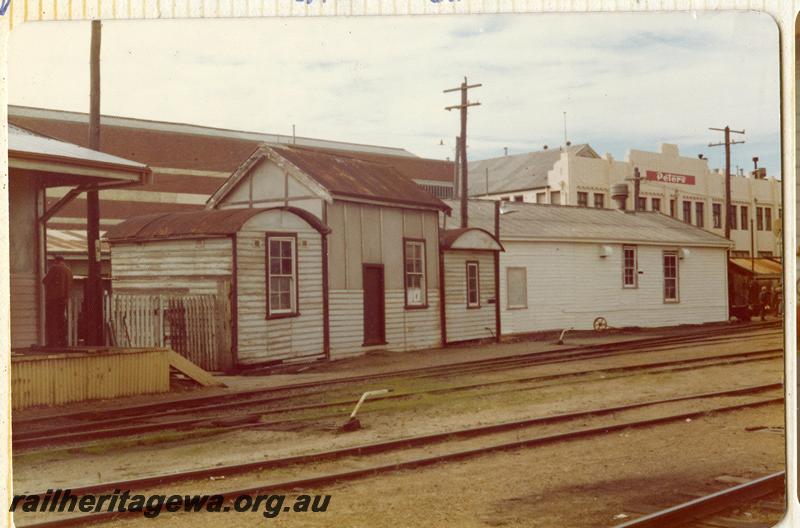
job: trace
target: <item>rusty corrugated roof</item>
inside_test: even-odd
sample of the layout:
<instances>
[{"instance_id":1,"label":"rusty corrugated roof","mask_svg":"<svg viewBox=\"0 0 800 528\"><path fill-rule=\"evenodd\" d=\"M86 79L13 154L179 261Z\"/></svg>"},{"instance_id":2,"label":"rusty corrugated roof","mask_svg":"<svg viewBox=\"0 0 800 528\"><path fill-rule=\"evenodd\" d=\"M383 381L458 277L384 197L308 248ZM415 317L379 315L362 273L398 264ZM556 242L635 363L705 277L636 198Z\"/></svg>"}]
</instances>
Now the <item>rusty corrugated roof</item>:
<instances>
[{"instance_id":1,"label":"rusty corrugated roof","mask_svg":"<svg viewBox=\"0 0 800 528\"><path fill-rule=\"evenodd\" d=\"M384 202L427 207L442 210L450 210L446 204L423 189L413 181L399 172L395 167L387 164L326 150L297 147L270 147L273 151L291 163L334 195L374 200Z\"/></svg>"},{"instance_id":2,"label":"rusty corrugated roof","mask_svg":"<svg viewBox=\"0 0 800 528\"><path fill-rule=\"evenodd\" d=\"M342 155L376 163L380 163L391 166L404 176L412 180L426 180L440 182L451 185L454 181L454 163L450 161L426 158L397 156L364 152L348 151L346 152L319 148L315 150L326 152L337 155ZM294 147L298 148L309 148L307 147Z\"/></svg>"},{"instance_id":3,"label":"rusty corrugated roof","mask_svg":"<svg viewBox=\"0 0 800 528\"><path fill-rule=\"evenodd\" d=\"M110 243L164 239L197 238L231 235L236 232L251 218L260 213L273 210L284 210L298 215L320 232L326 233L330 230L315 216L307 211L293 207L275 207L273 208L245 208L215 209L175 213L162 213L135 217L125 221L109 229L106 236Z\"/></svg>"}]
</instances>

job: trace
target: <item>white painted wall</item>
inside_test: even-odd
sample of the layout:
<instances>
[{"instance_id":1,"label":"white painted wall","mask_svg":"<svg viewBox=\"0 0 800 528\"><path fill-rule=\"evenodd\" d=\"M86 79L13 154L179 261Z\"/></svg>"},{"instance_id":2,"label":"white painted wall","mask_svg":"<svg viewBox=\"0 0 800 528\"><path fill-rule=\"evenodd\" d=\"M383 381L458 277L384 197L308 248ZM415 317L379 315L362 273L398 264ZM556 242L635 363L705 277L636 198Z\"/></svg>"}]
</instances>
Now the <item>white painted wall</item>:
<instances>
[{"instance_id":1,"label":"white painted wall","mask_svg":"<svg viewBox=\"0 0 800 528\"><path fill-rule=\"evenodd\" d=\"M374 350L385 350L398 352L437 347L441 344L439 309L439 290L427 288L428 307L423 309L404 309L404 290L387 290L385 294L386 328L386 338L387 344L367 347L363 346L364 333L363 328L363 290L330 290L330 301L331 355L333 359L362 354Z\"/></svg>"},{"instance_id":2,"label":"white painted wall","mask_svg":"<svg viewBox=\"0 0 800 528\"><path fill-rule=\"evenodd\" d=\"M709 248L689 248L690 255L679 261L679 281L680 302L666 304L663 299L663 281L662 250L677 248L657 246L638 246L638 287L626 290L622 286L622 245L612 245L613 254L604 258L599 257L599 244L575 243L516 242L502 240L506 251L501 254L501 315L504 334L508 334L560 329L572 327L583 330L591 329L595 317L604 317L612 327L636 326L650 327L723 321L727 319L727 271L725 250ZM506 269L511 266L527 267L527 309L508 309Z\"/></svg>"},{"instance_id":3,"label":"white painted wall","mask_svg":"<svg viewBox=\"0 0 800 528\"><path fill-rule=\"evenodd\" d=\"M219 281L230 281L232 266L231 241L229 237L191 240L174 240L116 244L111 244L111 268L112 288L115 293L134 293L141 292L158 293L217 294Z\"/></svg>"}]
</instances>

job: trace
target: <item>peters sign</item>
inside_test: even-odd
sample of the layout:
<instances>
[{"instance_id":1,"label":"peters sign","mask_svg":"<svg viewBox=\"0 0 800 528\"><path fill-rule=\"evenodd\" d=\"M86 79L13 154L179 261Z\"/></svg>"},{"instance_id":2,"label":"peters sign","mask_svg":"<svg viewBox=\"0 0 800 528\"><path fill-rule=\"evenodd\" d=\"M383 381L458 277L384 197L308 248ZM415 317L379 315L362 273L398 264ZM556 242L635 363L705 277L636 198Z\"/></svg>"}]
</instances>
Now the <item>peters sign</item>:
<instances>
[{"instance_id":1,"label":"peters sign","mask_svg":"<svg viewBox=\"0 0 800 528\"><path fill-rule=\"evenodd\" d=\"M678 174L674 173L647 170L645 174L647 180L655 181L659 182L676 184L695 185L695 176Z\"/></svg>"}]
</instances>

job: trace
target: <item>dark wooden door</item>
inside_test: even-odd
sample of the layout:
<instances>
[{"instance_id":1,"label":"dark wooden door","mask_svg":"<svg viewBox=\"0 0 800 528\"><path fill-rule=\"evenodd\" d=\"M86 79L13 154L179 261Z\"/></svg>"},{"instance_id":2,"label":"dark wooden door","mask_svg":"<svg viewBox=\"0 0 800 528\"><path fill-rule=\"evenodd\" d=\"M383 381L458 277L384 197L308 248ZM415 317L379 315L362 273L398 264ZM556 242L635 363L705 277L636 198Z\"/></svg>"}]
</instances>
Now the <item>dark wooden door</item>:
<instances>
[{"instance_id":1,"label":"dark wooden door","mask_svg":"<svg viewBox=\"0 0 800 528\"><path fill-rule=\"evenodd\" d=\"M385 344L384 270L382 265L364 265L363 270L364 314L364 345L370 345Z\"/></svg>"}]
</instances>

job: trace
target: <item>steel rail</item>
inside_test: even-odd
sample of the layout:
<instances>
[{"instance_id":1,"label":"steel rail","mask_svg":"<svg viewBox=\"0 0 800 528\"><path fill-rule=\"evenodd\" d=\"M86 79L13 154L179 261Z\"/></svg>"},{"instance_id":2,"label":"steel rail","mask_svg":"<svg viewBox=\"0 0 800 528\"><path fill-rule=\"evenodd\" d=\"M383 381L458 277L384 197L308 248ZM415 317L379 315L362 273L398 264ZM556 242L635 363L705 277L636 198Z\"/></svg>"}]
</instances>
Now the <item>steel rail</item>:
<instances>
[{"instance_id":1,"label":"steel rail","mask_svg":"<svg viewBox=\"0 0 800 528\"><path fill-rule=\"evenodd\" d=\"M776 322L763 323L751 324L745 327L717 329L678 336L660 336L593 345L587 345L521 354L507 357L482 359L425 367L406 369L333 379L321 380L206 396L188 398L114 408L98 411L80 411L58 415L58 419L68 419L95 418L99 415L135 416L137 412L161 412L168 408L195 407L199 404L230 401L259 395L314 388L323 388L335 385L412 375L416 373L426 374L440 370L448 373L460 368L485 366L500 362L517 361L549 355L556 359L560 357L569 360L576 356L563 357L574 352L596 353L606 351L617 351L622 354L652 346L708 341L719 335L724 335L723 339L734 339L738 336L765 327L777 326ZM22 427L26 424L41 422L42 416L14 420L13 427Z\"/></svg>"},{"instance_id":2,"label":"steel rail","mask_svg":"<svg viewBox=\"0 0 800 528\"><path fill-rule=\"evenodd\" d=\"M659 511L637 518L615 526L614 528L650 528L677 527L688 522L697 521L731 507L740 506L742 502L755 499L784 490L785 471L781 471L738 485Z\"/></svg>"},{"instance_id":3,"label":"steel rail","mask_svg":"<svg viewBox=\"0 0 800 528\"><path fill-rule=\"evenodd\" d=\"M86 494L115 489L121 486L136 486L140 487L205 477L229 475L256 470L277 468L300 463L312 463L356 455L372 454L404 448L430 444L460 438L485 435L517 429L551 424L594 416L601 416L626 411L691 400L748 395L782 388L781 382L720 391L678 396L674 397L578 411L572 411L553 415L498 423L385 441L369 444L337 449L325 452L231 465L116 482L105 483L88 486L74 486L69 488L75 494L82 493ZM782 398L776 398L768 400L772 402Z\"/></svg>"},{"instance_id":4,"label":"steel rail","mask_svg":"<svg viewBox=\"0 0 800 528\"><path fill-rule=\"evenodd\" d=\"M316 395L328 389L331 383L322 382L315 384L311 381L310 388L321 389L302 394L296 395L244 400L239 398L245 396L280 391L281 387L254 390L244 393L226 394L189 400L198 402L211 401L207 405L193 406L187 410L194 412L201 409L241 407L253 404L272 403ZM632 352L626 349L618 349L610 352L589 350L580 350L578 354L566 355L560 351L553 352L537 352L521 361L517 356L510 358L497 358L480 361L512 360L513 364L504 363L498 368L492 369L483 364L476 367L482 373L490 372L494 370L504 370L522 364L526 367L558 363L566 363L591 358L613 357L619 355L626 355ZM166 416L186 413L183 405L187 400L182 400L177 408L167 410L163 408L172 406L172 402L163 402L125 408L114 414L124 416L116 419L116 423L130 423L131 418L143 419L152 416ZM431 377L439 375L430 368L422 368L403 371L330 380L333 384L363 381L373 381L390 377L398 377L407 373L417 373L422 377ZM453 368L457 365L446 365L439 367L448 375L469 374L472 370L473 362L465 362L466 369ZM41 418L14 422L13 427L17 432L27 425L40 423ZM97 417L97 413L90 411L81 412L63 415L58 418ZM152 412L132 415L124 411L135 409ZM86 427L83 423L67 426L81 430ZM101 422L104 424L115 423L115 418ZM31 435L45 430L34 428ZM658 352L665 349L651 349L646 352ZM292 390L293 386L288 386L286 390ZM15 435L18 438L25 435Z\"/></svg>"},{"instance_id":5,"label":"steel rail","mask_svg":"<svg viewBox=\"0 0 800 528\"><path fill-rule=\"evenodd\" d=\"M182 428L217 421L232 423L233 428L241 426L241 419L260 419L265 413L276 414L326 408L335 408L356 403L355 398L330 402L312 403L238 414L233 421L230 417L208 416L145 424L130 425L130 418L122 418L99 423L103 428L91 428L92 424L78 424L18 434L13 437L14 448L20 449L51 444L139 434L154 431L162 431L167 428ZM377 401L405 398L426 394L438 394L470 390L499 385L526 383L602 373L629 372L633 374L652 369L663 369L655 373L726 365L776 358L775 352L782 352L782 348L683 359L671 361L601 368L553 374L478 383L393 394L374 398ZM195 409L191 411L218 410L244 406L242 403L228 403L220 404ZM261 427L275 426L298 421L299 420L279 420L270 422L262 422L250 425ZM157 413L140 418L160 418L173 412ZM105 427L123 423L123 427ZM246 405L256 404L260 402L247 402ZM670 369L664 369L671 366L677 367ZM625 376L616 376L609 379ZM184 414L189 411L180 411ZM713 362L718 359L723 361Z\"/></svg>"},{"instance_id":6,"label":"steel rail","mask_svg":"<svg viewBox=\"0 0 800 528\"><path fill-rule=\"evenodd\" d=\"M571 441L632 428L640 428L701 417L713 414L758 407L783 402L783 398L779 397L697 411L674 414L641 420L636 420L595 427L589 427L567 432L557 433L520 440L506 442L405 461L316 476L240 489L224 491L219 494L230 500L242 495L251 495L315 487L365 478L371 476L430 466L442 463L468 459L492 453L551 444L557 442ZM83 526L93 523L142 513L141 512L102 512L37 523L15 524L21 528L49 528L59 526ZM321 460L338 452L340 456L371 454L387 444L401 442L410 447L423 436L408 439L343 449L329 452L293 457L293 463L308 463ZM219 474L222 467L194 472L193 479ZM271 463L282 462L286 464L287 459L252 463L250 470L263 469ZM132 481L113 483L116 489L127 489ZM165 483L169 476L153 477L154 484ZM443 438L452 438L454 432L431 435ZM487 427L497 427L514 428L514 422ZM96 486L83 488L94 492L101 490ZM263 464L260 468L255 464Z\"/></svg>"}]
</instances>

